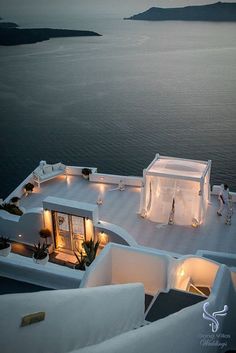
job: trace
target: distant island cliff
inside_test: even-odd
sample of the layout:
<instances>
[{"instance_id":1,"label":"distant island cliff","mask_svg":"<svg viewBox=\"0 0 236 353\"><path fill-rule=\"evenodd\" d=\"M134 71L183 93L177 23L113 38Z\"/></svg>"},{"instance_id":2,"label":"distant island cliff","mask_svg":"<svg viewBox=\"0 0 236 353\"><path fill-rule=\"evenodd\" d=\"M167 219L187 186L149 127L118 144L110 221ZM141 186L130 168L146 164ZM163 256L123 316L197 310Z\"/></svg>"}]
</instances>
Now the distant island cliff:
<instances>
[{"instance_id":1,"label":"distant island cliff","mask_svg":"<svg viewBox=\"0 0 236 353\"><path fill-rule=\"evenodd\" d=\"M191 6L176 8L165 8L153 7L146 11L128 18L125 18L125 20L135 20L158 21L172 20L193 21L236 21L236 3L228 3L218 2L216 3L207 5Z\"/></svg>"},{"instance_id":2,"label":"distant island cliff","mask_svg":"<svg viewBox=\"0 0 236 353\"><path fill-rule=\"evenodd\" d=\"M0 45L8 46L15 45L26 44L30 44L40 42L47 40L51 38L66 37L93 36L102 36L97 33L92 31L72 30L64 29L42 28L18 28L18 25L16 23L8 22L0 22Z\"/></svg>"}]
</instances>

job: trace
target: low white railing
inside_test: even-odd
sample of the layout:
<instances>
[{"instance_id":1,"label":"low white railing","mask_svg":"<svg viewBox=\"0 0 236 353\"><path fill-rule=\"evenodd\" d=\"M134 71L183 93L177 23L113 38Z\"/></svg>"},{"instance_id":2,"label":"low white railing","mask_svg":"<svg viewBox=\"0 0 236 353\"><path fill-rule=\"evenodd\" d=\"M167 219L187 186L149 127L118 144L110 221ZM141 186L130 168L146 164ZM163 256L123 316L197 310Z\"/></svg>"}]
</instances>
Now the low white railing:
<instances>
[{"instance_id":1,"label":"low white railing","mask_svg":"<svg viewBox=\"0 0 236 353\"><path fill-rule=\"evenodd\" d=\"M138 246L138 245L134 238L123 228L114 224L102 221L101 221L95 225L95 228L97 232L104 232L109 235L109 241L121 244L126 244L130 246Z\"/></svg>"},{"instance_id":2,"label":"low white railing","mask_svg":"<svg viewBox=\"0 0 236 353\"><path fill-rule=\"evenodd\" d=\"M76 175L74 176L78 175L82 175L82 171L84 168L89 169L91 170L92 174L97 172L97 168L93 167L89 167L77 166L66 166L66 174L69 175L73 175L71 176Z\"/></svg>"},{"instance_id":3,"label":"low white railing","mask_svg":"<svg viewBox=\"0 0 236 353\"><path fill-rule=\"evenodd\" d=\"M214 185L212 188L211 194L214 195L219 195L219 194L221 190L221 185ZM230 193L231 196L232 194L232 201L235 202L236 202L236 192L231 192L230 190L229 194Z\"/></svg>"},{"instance_id":4,"label":"low white railing","mask_svg":"<svg viewBox=\"0 0 236 353\"><path fill-rule=\"evenodd\" d=\"M113 184L118 185L120 182L128 186L141 187L142 185L142 177L127 176L117 175L108 174L98 173L95 173L91 174L89 179L91 182L95 182Z\"/></svg>"}]
</instances>

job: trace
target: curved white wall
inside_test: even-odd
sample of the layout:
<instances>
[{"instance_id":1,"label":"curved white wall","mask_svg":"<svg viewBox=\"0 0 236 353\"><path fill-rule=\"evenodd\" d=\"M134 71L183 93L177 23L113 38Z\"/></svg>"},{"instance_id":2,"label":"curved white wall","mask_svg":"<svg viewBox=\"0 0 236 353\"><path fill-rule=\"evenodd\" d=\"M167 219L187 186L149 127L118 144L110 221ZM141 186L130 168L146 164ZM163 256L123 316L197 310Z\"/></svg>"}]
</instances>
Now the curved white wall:
<instances>
[{"instance_id":1,"label":"curved white wall","mask_svg":"<svg viewBox=\"0 0 236 353\"><path fill-rule=\"evenodd\" d=\"M39 241L39 233L40 229L44 227L44 225L42 213L42 209L38 208L36 209L30 209L21 216L22 217L12 216L16 219L7 219L0 216L0 234L10 238L10 240L14 240L20 242L33 245ZM18 236L21 235L21 237Z\"/></svg>"}]
</instances>

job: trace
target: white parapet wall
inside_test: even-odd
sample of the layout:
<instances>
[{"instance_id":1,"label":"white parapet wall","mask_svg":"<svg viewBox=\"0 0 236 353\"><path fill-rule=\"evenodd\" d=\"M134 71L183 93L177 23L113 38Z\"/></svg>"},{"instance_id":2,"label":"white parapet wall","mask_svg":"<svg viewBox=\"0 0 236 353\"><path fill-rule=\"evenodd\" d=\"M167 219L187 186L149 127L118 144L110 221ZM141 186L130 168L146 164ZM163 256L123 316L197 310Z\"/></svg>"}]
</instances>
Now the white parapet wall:
<instances>
[{"instance_id":1,"label":"white parapet wall","mask_svg":"<svg viewBox=\"0 0 236 353\"><path fill-rule=\"evenodd\" d=\"M53 291L45 291L34 293L26 293L15 295L4 295L0 296L1 313L0 320L1 344L1 353L8 353L20 352L29 353L68 353L89 346L100 343L141 326L144 322L144 290L142 284L127 284L129 285L108 286L90 289L77 289ZM45 319L39 322L21 328L21 320L25 315L40 312L45 313Z\"/></svg>"},{"instance_id":2,"label":"white parapet wall","mask_svg":"<svg viewBox=\"0 0 236 353\"><path fill-rule=\"evenodd\" d=\"M197 255L205 258L210 259L215 261L226 265L231 268L234 268L236 272L236 254L231 253L217 252L210 251L206 250L198 250L196 254Z\"/></svg>"},{"instance_id":3,"label":"white parapet wall","mask_svg":"<svg viewBox=\"0 0 236 353\"><path fill-rule=\"evenodd\" d=\"M96 173L92 173L89 178L90 182L104 183L118 185L121 181L125 186L141 187L142 185L143 178L142 177L128 176L116 175L108 174Z\"/></svg>"},{"instance_id":4,"label":"white parapet wall","mask_svg":"<svg viewBox=\"0 0 236 353\"><path fill-rule=\"evenodd\" d=\"M109 238L109 242L111 242L126 245L134 246L138 246L138 244L132 236L123 228L114 224L103 221L98 222L100 223L95 224L96 233L98 238L102 231L106 236L107 234Z\"/></svg>"},{"instance_id":5,"label":"white parapet wall","mask_svg":"<svg viewBox=\"0 0 236 353\"><path fill-rule=\"evenodd\" d=\"M145 289L145 293L153 295L160 291L166 291L168 284L168 269L171 258L166 255L157 254L155 251L144 249L137 247L131 247L109 243L106 247L90 267L88 273L87 271L81 283L81 287L92 287L107 284L115 284L134 283L139 282L143 283Z\"/></svg>"},{"instance_id":6,"label":"white parapet wall","mask_svg":"<svg viewBox=\"0 0 236 353\"><path fill-rule=\"evenodd\" d=\"M221 266L213 261L202 258L195 256L185 256L179 259L172 262L172 274L170 282L170 286L175 289L186 290L188 282L191 282L191 284L204 286L212 288L219 268Z\"/></svg>"},{"instance_id":7,"label":"white parapet wall","mask_svg":"<svg viewBox=\"0 0 236 353\"><path fill-rule=\"evenodd\" d=\"M235 308L236 304L236 297L229 269L223 266L218 272L215 280L211 295L205 301L195 304L167 317L140 328L134 331L125 333L112 339L105 341L100 344L73 351L73 353L128 353L132 352L139 353L165 353L169 352L182 353L217 353L220 351L225 352L235 348L236 342L235 328L236 322ZM209 304L207 308L210 314L221 310L228 306L228 310L226 316L216 316L219 326L216 334L212 333L212 323L217 321L203 318L203 306L207 301Z\"/></svg>"},{"instance_id":8,"label":"white parapet wall","mask_svg":"<svg viewBox=\"0 0 236 353\"><path fill-rule=\"evenodd\" d=\"M6 257L0 256L0 276L9 278L20 281L42 286L48 288L55 289L59 289L78 288L82 279L84 272L82 271L71 269L64 266L57 265L49 262L45 265L38 264L34 262L32 258L22 256L12 253L11 253Z\"/></svg>"},{"instance_id":9,"label":"white parapet wall","mask_svg":"<svg viewBox=\"0 0 236 353\"><path fill-rule=\"evenodd\" d=\"M66 166L66 174L69 175L73 175L71 176L76 175L74 176L78 175L82 175L82 169L86 168L91 170L92 174L97 172L97 168L93 167L89 167L73 166Z\"/></svg>"},{"instance_id":10,"label":"white parapet wall","mask_svg":"<svg viewBox=\"0 0 236 353\"><path fill-rule=\"evenodd\" d=\"M219 195L220 192L222 187L221 185L215 185L212 187L212 191L211 194L214 195ZM230 190L230 194L232 197L232 201L235 202L236 202L236 192L231 192Z\"/></svg>"},{"instance_id":11,"label":"white parapet wall","mask_svg":"<svg viewBox=\"0 0 236 353\"><path fill-rule=\"evenodd\" d=\"M212 260L190 255L179 257L178 259L166 254L161 253L157 250L153 250L142 247L131 247L109 243L103 250L86 272L86 273L81 283L81 287L92 287L102 285L122 283L141 282L144 286L146 294L155 295L161 291L167 291L171 289L187 290L190 283L197 286L204 286L212 288L218 271L220 267L220 264Z\"/></svg>"}]
</instances>

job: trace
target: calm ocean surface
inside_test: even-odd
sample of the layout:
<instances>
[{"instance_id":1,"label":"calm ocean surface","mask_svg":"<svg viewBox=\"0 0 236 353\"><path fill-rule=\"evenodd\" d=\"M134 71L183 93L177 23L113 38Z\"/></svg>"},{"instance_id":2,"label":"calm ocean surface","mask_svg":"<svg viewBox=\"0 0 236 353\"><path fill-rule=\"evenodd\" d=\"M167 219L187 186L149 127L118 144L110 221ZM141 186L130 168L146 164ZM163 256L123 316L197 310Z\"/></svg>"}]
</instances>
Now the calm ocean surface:
<instances>
[{"instance_id":1,"label":"calm ocean surface","mask_svg":"<svg viewBox=\"0 0 236 353\"><path fill-rule=\"evenodd\" d=\"M225 23L159 22L124 21L116 18L99 18L87 23L82 21L68 23L61 21L39 23L58 27L95 30L104 35L101 37L55 39L43 43L13 47L0 47L0 142L1 152L0 197L4 197L37 166L38 162L43 159L53 163L59 161L69 165L95 166L102 172L132 175L141 175L143 170L152 160L157 152L164 155L213 161L212 178L211 183L228 182L231 189L236 189L236 24ZM24 25L40 25L37 23L20 23Z\"/></svg>"}]
</instances>

